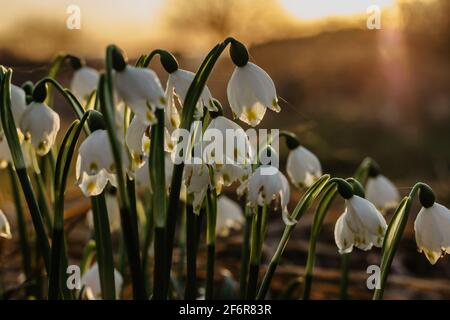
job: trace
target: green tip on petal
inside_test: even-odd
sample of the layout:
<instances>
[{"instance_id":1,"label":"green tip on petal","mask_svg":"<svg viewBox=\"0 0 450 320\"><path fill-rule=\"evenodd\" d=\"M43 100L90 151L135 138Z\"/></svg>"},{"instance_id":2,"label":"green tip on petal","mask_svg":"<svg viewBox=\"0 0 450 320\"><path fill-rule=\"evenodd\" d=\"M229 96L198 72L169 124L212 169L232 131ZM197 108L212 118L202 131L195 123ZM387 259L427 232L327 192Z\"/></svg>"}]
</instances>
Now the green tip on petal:
<instances>
[{"instance_id":1,"label":"green tip on petal","mask_svg":"<svg viewBox=\"0 0 450 320\"><path fill-rule=\"evenodd\" d=\"M116 47L112 51L112 62L114 70L121 72L126 68L127 63L125 57L124 59L124 54L121 49L120 49Z\"/></svg>"},{"instance_id":2,"label":"green tip on petal","mask_svg":"<svg viewBox=\"0 0 450 320\"><path fill-rule=\"evenodd\" d=\"M353 193L358 196L362 198L365 198L365 192L363 187L360 182L353 178L349 178L345 180L350 183L353 189Z\"/></svg>"},{"instance_id":3,"label":"green tip on petal","mask_svg":"<svg viewBox=\"0 0 450 320\"><path fill-rule=\"evenodd\" d=\"M245 66L248 62L249 61L249 57L247 49L244 44L234 39L232 41L231 39L230 50L230 55L233 62L236 66L241 67Z\"/></svg>"},{"instance_id":4,"label":"green tip on petal","mask_svg":"<svg viewBox=\"0 0 450 320\"><path fill-rule=\"evenodd\" d=\"M350 199L354 194L352 185L346 181L342 179L338 179L340 180L337 180L337 188L340 195L345 199Z\"/></svg>"},{"instance_id":5,"label":"green tip on petal","mask_svg":"<svg viewBox=\"0 0 450 320\"><path fill-rule=\"evenodd\" d=\"M428 208L432 206L435 202L436 197L433 191L429 186L424 184L424 185L421 186L419 193L419 198L420 202L423 207Z\"/></svg>"},{"instance_id":6,"label":"green tip on petal","mask_svg":"<svg viewBox=\"0 0 450 320\"><path fill-rule=\"evenodd\" d=\"M47 88L45 82L40 82L34 89L32 95L33 101L37 102L42 103L44 102L47 96Z\"/></svg>"}]
</instances>

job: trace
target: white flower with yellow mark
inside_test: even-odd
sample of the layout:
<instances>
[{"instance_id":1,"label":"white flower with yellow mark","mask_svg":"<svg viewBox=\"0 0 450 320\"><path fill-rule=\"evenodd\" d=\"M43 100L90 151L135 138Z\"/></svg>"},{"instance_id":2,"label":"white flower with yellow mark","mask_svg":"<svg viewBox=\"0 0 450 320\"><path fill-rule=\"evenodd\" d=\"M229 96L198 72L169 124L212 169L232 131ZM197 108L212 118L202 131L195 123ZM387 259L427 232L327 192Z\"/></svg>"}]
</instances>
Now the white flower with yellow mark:
<instances>
[{"instance_id":1,"label":"white flower with yellow mark","mask_svg":"<svg viewBox=\"0 0 450 320\"><path fill-rule=\"evenodd\" d=\"M84 273L81 279L81 284L85 289L85 293L86 297L90 300L101 300L102 298L101 287L100 280L99 267L97 263L94 264ZM114 268L114 280L115 284L116 298L119 298L122 290L123 282L123 278L121 274Z\"/></svg>"},{"instance_id":2,"label":"white flower with yellow mark","mask_svg":"<svg viewBox=\"0 0 450 320\"><path fill-rule=\"evenodd\" d=\"M7 239L11 239L12 237L11 231L10 229L10 225L5 214L4 214L2 210L0 210L0 237Z\"/></svg>"},{"instance_id":3,"label":"white flower with yellow mark","mask_svg":"<svg viewBox=\"0 0 450 320\"><path fill-rule=\"evenodd\" d=\"M365 251L370 250L373 246L381 248L387 227L386 221L382 215L371 202L357 195L354 195L345 200L346 209L342 215L337 220L334 231L335 241L338 247L340 254L348 253L352 252L354 246Z\"/></svg>"},{"instance_id":4,"label":"white flower with yellow mark","mask_svg":"<svg viewBox=\"0 0 450 320\"><path fill-rule=\"evenodd\" d=\"M130 151L132 162L132 168L136 169L142 166L145 160L145 157L149 154L150 150L150 126L140 121L140 117L134 116L127 129L125 140L129 151Z\"/></svg>"},{"instance_id":5,"label":"white flower with yellow mark","mask_svg":"<svg viewBox=\"0 0 450 320\"><path fill-rule=\"evenodd\" d=\"M186 164L184 171L184 183L185 181L188 196L191 196L193 200L192 201L193 211L197 214L199 214L203 204L207 191L212 185L209 169L208 165L204 164Z\"/></svg>"},{"instance_id":6,"label":"white flower with yellow mark","mask_svg":"<svg viewBox=\"0 0 450 320\"><path fill-rule=\"evenodd\" d=\"M241 228L244 222L244 217L243 212L240 205L226 196L222 195L217 199L217 210L216 227L216 231L218 235L224 237L228 236L231 229L237 230Z\"/></svg>"},{"instance_id":7,"label":"white flower with yellow mark","mask_svg":"<svg viewBox=\"0 0 450 320\"><path fill-rule=\"evenodd\" d=\"M22 115L20 123L20 128L24 135L26 141L30 141L35 148L37 155L43 156L49 152L55 142L57 134L60 128L60 120L59 115L43 102L33 101L25 110Z\"/></svg>"},{"instance_id":8,"label":"white flower with yellow mark","mask_svg":"<svg viewBox=\"0 0 450 320\"><path fill-rule=\"evenodd\" d=\"M93 68L87 66L78 58L70 55L70 60L72 67L74 70L70 85L71 90L80 102L85 103L87 102L92 94L97 88L98 83L99 79L99 75L98 71Z\"/></svg>"},{"instance_id":9,"label":"white flower with yellow mark","mask_svg":"<svg viewBox=\"0 0 450 320\"><path fill-rule=\"evenodd\" d=\"M316 180L322 176L322 170L320 162L318 158L310 151L304 147L299 145L294 149L290 151L287 159L287 163L286 170L288 175L290 179L293 184L299 187L310 187Z\"/></svg>"},{"instance_id":10,"label":"white flower with yellow mark","mask_svg":"<svg viewBox=\"0 0 450 320\"><path fill-rule=\"evenodd\" d=\"M76 166L76 177L78 186L87 197L92 196L99 195L104 189L109 181L112 185L116 186L115 164L107 131L105 130L96 130L87 137L80 146ZM125 156L123 160L127 160Z\"/></svg>"}]
</instances>

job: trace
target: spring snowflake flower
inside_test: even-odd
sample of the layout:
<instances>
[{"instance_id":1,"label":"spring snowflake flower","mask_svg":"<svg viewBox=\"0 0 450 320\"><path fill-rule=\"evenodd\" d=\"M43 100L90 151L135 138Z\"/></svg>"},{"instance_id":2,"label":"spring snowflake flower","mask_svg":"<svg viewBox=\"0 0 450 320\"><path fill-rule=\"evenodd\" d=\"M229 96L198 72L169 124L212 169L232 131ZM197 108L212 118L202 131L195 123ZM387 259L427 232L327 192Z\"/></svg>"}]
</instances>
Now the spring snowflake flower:
<instances>
[{"instance_id":1,"label":"spring snowflake flower","mask_svg":"<svg viewBox=\"0 0 450 320\"><path fill-rule=\"evenodd\" d=\"M20 123L20 128L24 135L26 141L31 140L32 145L34 146L38 155L42 156L47 154L50 150L55 142L56 137L60 127L60 120L59 115L44 103L42 102L34 101L26 108L22 115Z\"/></svg>"},{"instance_id":2,"label":"spring snowflake flower","mask_svg":"<svg viewBox=\"0 0 450 320\"><path fill-rule=\"evenodd\" d=\"M98 83L99 79L99 75L98 71L92 68L87 66L78 58L71 56L71 64L74 71L70 86L71 90L80 102L84 102L84 103L88 101L91 95L97 88Z\"/></svg>"},{"instance_id":3,"label":"spring snowflake flower","mask_svg":"<svg viewBox=\"0 0 450 320\"><path fill-rule=\"evenodd\" d=\"M383 175L377 173L376 175L369 175L366 185L366 198L371 202L378 208L383 211L388 209L397 207L400 199L400 195L397 188L395 186L388 178Z\"/></svg>"},{"instance_id":4,"label":"spring snowflake flower","mask_svg":"<svg viewBox=\"0 0 450 320\"><path fill-rule=\"evenodd\" d=\"M115 164L107 132L106 130L96 130L87 137L80 146L76 166L76 177L78 186L87 197L98 195L102 192L109 181L112 185L116 186ZM124 156L124 160L128 159Z\"/></svg>"},{"instance_id":5,"label":"spring snowflake flower","mask_svg":"<svg viewBox=\"0 0 450 320\"><path fill-rule=\"evenodd\" d=\"M150 177L150 172L148 162L148 158L146 158L145 162L140 168L135 171L134 176L136 183L137 187L145 188L151 192L152 192L152 189ZM171 160L170 154L166 153L165 156L165 176L166 180L165 182L167 189L169 189L172 177L173 171L173 163Z\"/></svg>"},{"instance_id":6,"label":"spring snowflake flower","mask_svg":"<svg viewBox=\"0 0 450 320\"><path fill-rule=\"evenodd\" d=\"M24 90L20 87L13 85L11 85L11 108L16 126L18 126L22 117L22 116L25 111L27 106L26 103L26 94Z\"/></svg>"},{"instance_id":7,"label":"spring snowflake flower","mask_svg":"<svg viewBox=\"0 0 450 320\"><path fill-rule=\"evenodd\" d=\"M81 284L85 287L85 291L86 295L89 300L100 300L102 297L101 292L101 288L99 271L99 267L96 262L89 270L84 273L81 279ZM116 298L119 298L122 290L123 282L123 278L121 274L114 268L114 277L116 294Z\"/></svg>"},{"instance_id":8,"label":"spring snowflake flower","mask_svg":"<svg viewBox=\"0 0 450 320\"><path fill-rule=\"evenodd\" d=\"M223 195L217 198L217 210L216 231L219 236L225 237L229 235L230 229L240 229L244 222L244 217L243 212L239 204L234 201L230 199L226 196Z\"/></svg>"},{"instance_id":9,"label":"spring snowflake flower","mask_svg":"<svg viewBox=\"0 0 450 320\"><path fill-rule=\"evenodd\" d=\"M450 250L450 210L442 205L435 202L430 206L423 206L418 214L414 224L415 236L417 245L419 252L423 252L430 263L434 265L440 257L441 257Z\"/></svg>"},{"instance_id":10,"label":"spring snowflake flower","mask_svg":"<svg viewBox=\"0 0 450 320\"><path fill-rule=\"evenodd\" d=\"M343 214L337 220L334 231L335 239L340 254L348 253L352 252L354 246L365 251L370 250L372 246L381 247L387 227L386 221L382 215L370 201L356 195L354 195L345 200L346 208Z\"/></svg>"},{"instance_id":11,"label":"spring snowflake flower","mask_svg":"<svg viewBox=\"0 0 450 320\"><path fill-rule=\"evenodd\" d=\"M184 171L184 179L186 186L188 196L192 196L193 200L192 202L193 210L196 214L199 214L208 189L212 184L208 165L204 164L186 164Z\"/></svg>"},{"instance_id":12,"label":"spring snowflake flower","mask_svg":"<svg viewBox=\"0 0 450 320\"><path fill-rule=\"evenodd\" d=\"M0 210L0 237L7 239L11 239L12 237L11 231L10 229L10 225L5 214L4 214L2 210Z\"/></svg>"},{"instance_id":13,"label":"spring snowflake flower","mask_svg":"<svg viewBox=\"0 0 450 320\"><path fill-rule=\"evenodd\" d=\"M136 169L142 166L144 162L145 158L149 153L150 149L150 126L140 121L140 119L136 116L134 116L127 130L125 139L126 143L131 155L132 163L132 168Z\"/></svg>"},{"instance_id":14,"label":"spring snowflake flower","mask_svg":"<svg viewBox=\"0 0 450 320\"><path fill-rule=\"evenodd\" d=\"M302 146L299 146L294 149L290 151L287 160L287 165L286 170L288 175L290 179L293 184L299 187L310 187L322 174L322 170L320 162L318 158L311 152L307 149Z\"/></svg>"}]
</instances>

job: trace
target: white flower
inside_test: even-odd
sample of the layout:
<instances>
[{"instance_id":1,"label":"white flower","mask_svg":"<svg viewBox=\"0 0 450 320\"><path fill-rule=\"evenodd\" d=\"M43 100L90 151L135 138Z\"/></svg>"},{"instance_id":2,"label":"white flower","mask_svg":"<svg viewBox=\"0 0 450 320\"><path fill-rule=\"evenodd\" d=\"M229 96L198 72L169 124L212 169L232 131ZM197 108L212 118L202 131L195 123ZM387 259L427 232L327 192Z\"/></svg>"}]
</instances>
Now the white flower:
<instances>
[{"instance_id":1,"label":"white flower","mask_svg":"<svg viewBox=\"0 0 450 320\"><path fill-rule=\"evenodd\" d=\"M110 230L112 232L120 230L121 224L120 210L117 199L114 195L106 194L105 198L108 215ZM92 210L89 210L86 217L87 219L88 225L91 230L94 230L93 214Z\"/></svg>"},{"instance_id":2,"label":"white flower","mask_svg":"<svg viewBox=\"0 0 450 320\"><path fill-rule=\"evenodd\" d=\"M397 189L393 183L387 178L383 175L379 174L374 177L370 176L367 181L365 192L366 198L381 210L386 210L391 208L395 208L399 203L400 195Z\"/></svg>"},{"instance_id":3,"label":"white flower","mask_svg":"<svg viewBox=\"0 0 450 320\"><path fill-rule=\"evenodd\" d=\"M166 103L165 99L165 95L160 82L155 72L147 68L138 68L128 65L127 65L123 71L114 73L115 79L115 86L119 95L140 119L144 123L148 125L152 124L156 122L155 113L156 108L164 108Z\"/></svg>"},{"instance_id":4,"label":"white flower","mask_svg":"<svg viewBox=\"0 0 450 320\"><path fill-rule=\"evenodd\" d=\"M95 263L91 268L84 273L81 279L81 283L85 288L88 298L94 300L98 300L102 299L100 279L98 263ZM122 290L123 282L123 278L121 274L114 268L114 280L115 284L116 298L119 298Z\"/></svg>"},{"instance_id":5,"label":"white flower","mask_svg":"<svg viewBox=\"0 0 450 320\"><path fill-rule=\"evenodd\" d=\"M180 69L177 70L169 74L169 75L166 87L166 93L169 109L171 116L169 120L171 127L168 128L174 128L178 127L179 123L179 119L176 118L177 116L174 110L174 100L175 94L179 99L182 107L183 105L190 85L195 77L195 74L192 72ZM207 107L211 111L217 111L216 107L213 103L213 99L211 94L207 86L205 86L196 106L195 118L198 119L203 116L203 107Z\"/></svg>"},{"instance_id":6,"label":"white flower","mask_svg":"<svg viewBox=\"0 0 450 320\"><path fill-rule=\"evenodd\" d=\"M335 237L335 241L341 254L352 252L354 246L362 250L366 251L372 248L372 246L381 247L387 227L386 221L382 215L370 201L355 195L350 198L345 200L346 208L344 212L339 218L336 223L334 233Z\"/></svg>"},{"instance_id":7,"label":"white flower","mask_svg":"<svg viewBox=\"0 0 450 320\"><path fill-rule=\"evenodd\" d=\"M230 105L234 115L244 122L252 126L258 125L263 118L267 107L268 108L278 113L281 110L279 106L276 92L274 84L269 75L262 69L256 65L250 62L241 67L236 67L228 83L227 90L227 94Z\"/></svg>"},{"instance_id":8,"label":"white flower","mask_svg":"<svg viewBox=\"0 0 450 320\"><path fill-rule=\"evenodd\" d=\"M435 203L429 208L422 207L414 223L415 236L417 245L419 252L423 252L430 263L434 265L441 256L450 250L450 210L442 205Z\"/></svg>"},{"instance_id":9,"label":"white flower","mask_svg":"<svg viewBox=\"0 0 450 320\"><path fill-rule=\"evenodd\" d=\"M126 143L131 155L132 161L132 168L138 168L142 166L144 162L144 157L148 155L150 150L150 131L150 126L140 121L140 119L136 116L134 116L127 130L125 139Z\"/></svg>"},{"instance_id":10,"label":"white flower","mask_svg":"<svg viewBox=\"0 0 450 320\"><path fill-rule=\"evenodd\" d=\"M60 128L60 120L59 115L44 103L36 102L32 102L26 109L23 114L20 123L20 128L24 135L26 140L31 140L32 145L36 148L36 153L41 156L45 155L49 152L55 141L58 132Z\"/></svg>"},{"instance_id":11,"label":"white flower","mask_svg":"<svg viewBox=\"0 0 450 320\"><path fill-rule=\"evenodd\" d=\"M287 160L287 165L286 169L287 173L293 184L299 187L310 187L322 174L322 170L321 165L318 158L311 152L307 149L299 145L298 147L290 151Z\"/></svg>"},{"instance_id":12,"label":"white flower","mask_svg":"<svg viewBox=\"0 0 450 320\"><path fill-rule=\"evenodd\" d=\"M150 172L148 162L148 157L140 168L135 171L134 176L136 183L137 187L147 188L151 192L153 192L152 189L150 177ZM165 180L166 188L169 189L172 177L173 169L173 163L171 160L170 154L166 153L165 156Z\"/></svg>"},{"instance_id":13,"label":"white flower","mask_svg":"<svg viewBox=\"0 0 450 320\"><path fill-rule=\"evenodd\" d=\"M282 209L282 213L283 219L286 224L292 224L293 222L289 220L287 206L290 199L290 191L289 184L285 176L275 167L268 165L263 165L258 167L248 180L248 201L254 206L258 205L262 206L265 204L269 205L272 201L276 201L278 200Z\"/></svg>"},{"instance_id":14,"label":"white flower","mask_svg":"<svg viewBox=\"0 0 450 320\"><path fill-rule=\"evenodd\" d=\"M234 201L223 195L217 198L217 212L216 227L216 231L218 235L224 237L228 236L230 229L240 229L244 221L243 211L239 205Z\"/></svg>"},{"instance_id":15,"label":"white flower","mask_svg":"<svg viewBox=\"0 0 450 320\"><path fill-rule=\"evenodd\" d=\"M226 186L227 187L234 183L234 182L239 181L241 185L246 181L252 172L252 168L251 165L226 164L223 165L214 165L214 169L215 167L214 174L215 186L218 194L221 192L222 186Z\"/></svg>"},{"instance_id":16,"label":"white flower","mask_svg":"<svg viewBox=\"0 0 450 320\"><path fill-rule=\"evenodd\" d=\"M211 185L211 178L209 172L209 167L205 164L186 164L184 171L184 179L186 186L187 190L187 194L193 197L193 211L197 214L199 213L201 208L208 189Z\"/></svg>"},{"instance_id":17,"label":"white flower","mask_svg":"<svg viewBox=\"0 0 450 320\"><path fill-rule=\"evenodd\" d=\"M92 92L96 90L99 79L99 75L97 70L86 66L82 66L82 67L74 71L70 86L72 91L79 101L83 102L87 102Z\"/></svg>"},{"instance_id":18,"label":"white flower","mask_svg":"<svg viewBox=\"0 0 450 320\"><path fill-rule=\"evenodd\" d=\"M7 239L11 239L12 237L12 235L10 229L10 225L5 214L4 214L2 210L0 210L0 237L2 237Z\"/></svg>"},{"instance_id":19,"label":"white flower","mask_svg":"<svg viewBox=\"0 0 450 320\"><path fill-rule=\"evenodd\" d=\"M115 163L113 157L107 132L106 130L96 130L87 137L80 146L76 166L76 174L77 184L86 196L92 196L99 195L103 190L108 182L109 180L112 185L116 185L115 168Z\"/></svg>"},{"instance_id":20,"label":"white flower","mask_svg":"<svg viewBox=\"0 0 450 320\"><path fill-rule=\"evenodd\" d=\"M239 125L223 116L218 116L211 120L203 135L205 152L208 163L213 164L224 164L228 163L235 164L249 164L253 157L252 149L249 138L245 131ZM222 141L217 141L218 137Z\"/></svg>"},{"instance_id":21,"label":"white flower","mask_svg":"<svg viewBox=\"0 0 450 320\"><path fill-rule=\"evenodd\" d=\"M13 85L11 85L11 108L16 126L20 125L20 121L25 110L27 106L26 105L26 95L24 90L20 87Z\"/></svg>"}]
</instances>

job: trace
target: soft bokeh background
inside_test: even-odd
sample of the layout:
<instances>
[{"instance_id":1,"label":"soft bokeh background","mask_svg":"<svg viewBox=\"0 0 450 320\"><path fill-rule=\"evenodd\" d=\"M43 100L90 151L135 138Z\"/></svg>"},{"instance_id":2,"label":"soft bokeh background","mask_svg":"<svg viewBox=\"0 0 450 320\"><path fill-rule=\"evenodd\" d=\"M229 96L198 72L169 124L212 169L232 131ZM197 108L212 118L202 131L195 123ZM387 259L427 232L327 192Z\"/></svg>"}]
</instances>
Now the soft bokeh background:
<instances>
[{"instance_id":1,"label":"soft bokeh background","mask_svg":"<svg viewBox=\"0 0 450 320\"><path fill-rule=\"evenodd\" d=\"M379 162L385 174L394 180L404 195L413 183L422 180L434 186L440 202L450 206L450 26L449 22L450 4L449 0L344 0L340 1L274 0L96 0L21 0L2 3L0 14L0 63L14 68L13 82L19 84L29 79L35 81L44 76L49 61L59 51L85 56L89 64L101 69L103 65L102 58L107 44L115 43L124 49L131 60L158 47L168 49L175 53L182 67L194 72L211 46L230 35L244 41L249 47L252 60L262 67L273 77L281 102L281 114L267 113L261 127L295 130L303 143L318 155L326 172L342 176L349 176L365 156L371 156ZM389 292L392 297L450 298L449 276L449 258L443 259L433 268L415 252L412 229L409 224L405 242L393 268L398 277L396 289ZM317 262L323 273L322 290L315 291L316 297L335 298L338 262L332 236L334 221L342 208L337 206L335 214L327 220ZM307 215L286 254L286 266L303 266L311 216ZM214 71L209 83L212 93L227 107L226 85L232 71L230 59L224 55ZM365 288L364 271L368 263L378 263L378 251L366 255L357 253L352 265L357 276L355 297L370 297L370 292ZM367 6L377 4L382 8L381 30L367 30ZM67 8L72 3L81 8L81 30L66 29ZM267 254L269 258L280 235L280 224L274 223L269 235ZM54 107L70 120L70 112L60 99ZM67 86L72 72L65 66L59 79ZM155 61L153 65L165 82L166 77ZM239 261L239 253L229 252L231 261ZM8 196L1 195L1 207L7 206ZM225 263L224 267L237 269L238 263ZM434 281L422 283L419 279L444 278ZM289 271L301 276L301 270Z\"/></svg>"}]
</instances>

